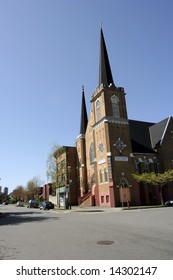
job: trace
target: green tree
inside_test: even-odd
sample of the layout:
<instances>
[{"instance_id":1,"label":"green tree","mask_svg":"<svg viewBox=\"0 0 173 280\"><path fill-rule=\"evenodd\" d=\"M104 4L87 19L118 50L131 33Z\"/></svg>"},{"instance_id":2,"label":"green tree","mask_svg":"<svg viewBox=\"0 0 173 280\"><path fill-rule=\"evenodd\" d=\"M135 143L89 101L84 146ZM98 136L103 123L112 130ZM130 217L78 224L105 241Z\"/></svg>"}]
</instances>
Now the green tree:
<instances>
[{"instance_id":1,"label":"green tree","mask_svg":"<svg viewBox=\"0 0 173 280\"><path fill-rule=\"evenodd\" d=\"M159 187L159 191L161 203L163 206L164 201L163 200L163 187L170 182L173 182L173 170L169 170L162 173L157 173L157 174L153 172L149 173L136 174L132 174L132 175L137 182L141 182L146 183L150 185L158 186Z\"/></svg>"}]
</instances>

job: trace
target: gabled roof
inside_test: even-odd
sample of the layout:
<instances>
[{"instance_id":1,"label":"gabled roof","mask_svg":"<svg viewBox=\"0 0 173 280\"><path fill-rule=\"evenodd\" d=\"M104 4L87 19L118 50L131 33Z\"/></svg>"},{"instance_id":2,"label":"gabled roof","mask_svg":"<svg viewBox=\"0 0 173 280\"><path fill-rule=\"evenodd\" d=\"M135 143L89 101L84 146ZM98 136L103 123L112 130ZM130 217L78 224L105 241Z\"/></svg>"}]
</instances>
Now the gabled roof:
<instances>
[{"instance_id":1,"label":"gabled roof","mask_svg":"<svg viewBox=\"0 0 173 280\"><path fill-rule=\"evenodd\" d=\"M131 140L132 148L132 152L137 153L155 153L154 149L155 149L157 144L162 144L165 135L170 119L170 117L169 117L157 123L145 122L143 121L129 120L129 125Z\"/></svg>"},{"instance_id":2,"label":"gabled roof","mask_svg":"<svg viewBox=\"0 0 173 280\"><path fill-rule=\"evenodd\" d=\"M155 124L149 128L151 140L151 144L154 150L154 148L155 148L157 144L162 144L163 139L169 122L170 118L169 116L168 118L167 118L163 120L158 123Z\"/></svg>"},{"instance_id":3,"label":"gabled roof","mask_svg":"<svg viewBox=\"0 0 173 280\"><path fill-rule=\"evenodd\" d=\"M153 149L151 145L151 141L150 137L149 128L154 125L154 123L141 121L133 120L129 120L129 125L131 140L132 148L132 152L137 153L152 153L154 152Z\"/></svg>"},{"instance_id":4,"label":"gabled roof","mask_svg":"<svg viewBox=\"0 0 173 280\"><path fill-rule=\"evenodd\" d=\"M102 27L101 26L100 33L100 51L99 68L99 87L102 84L109 86L110 84L114 84L112 74L111 69L107 52L106 46L102 29Z\"/></svg>"}]
</instances>

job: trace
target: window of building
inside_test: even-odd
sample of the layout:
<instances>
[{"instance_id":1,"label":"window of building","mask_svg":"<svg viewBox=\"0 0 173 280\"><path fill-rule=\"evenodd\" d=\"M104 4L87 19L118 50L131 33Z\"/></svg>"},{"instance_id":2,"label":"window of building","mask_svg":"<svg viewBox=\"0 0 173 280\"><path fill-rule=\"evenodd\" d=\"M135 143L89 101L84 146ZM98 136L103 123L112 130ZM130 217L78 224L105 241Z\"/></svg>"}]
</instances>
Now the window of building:
<instances>
[{"instance_id":1,"label":"window of building","mask_svg":"<svg viewBox=\"0 0 173 280\"><path fill-rule=\"evenodd\" d=\"M106 195L106 203L109 203L109 195Z\"/></svg>"},{"instance_id":2,"label":"window of building","mask_svg":"<svg viewBox=\"0 0 173 280\"><path fill-rule=\"evenodd\" d=\"M136 172L138 173L139 172L138 167L138 161L135 159L134 159L135 171Z\"/></svg>"},{"instance_id":3,"label":"window of building","mask_svg":"<svg viewBox=\"0 0 173 280\"><path fill-rule=\"evenodd\" d=\"M143 162L142 158L138 158L138 173L141 174L143 173Z\"/></svg>"},{"instance_id":4,"label":"window of building","mask_svg":"<svg viewBox=\"0 0 173 280\"><path fill-rule=\"evenodd\" d=\"M99 175L100 179L100 183L103 183L103 178L101 169L100 168Z\"/></svg>"},{"instance_id":5,"label":"window of building","mask_svg":"<svg viewBox=\"0 0 173 280\"><path fill-rule=\"evenodd\" d=\"M93 174L91 178L91 185L95 184L96 180L95 178L95 174Z\"/></svg>"},{"instance_id":6,"label":"window of building","mask_svg":"<svg viewBox=\"0 0 173 280\"><path fill-rule=\"evenodd\" d=\"M62 175L62 182L65 183L66 179L66 174L64 172Z\"/></svg>"},{"instance_id":7,"label":"window of building","mask_svg":"<svg viewBox=\"0 0 173 280\"><path fill-rule=\"evenodd\" d=\"M60 170L61 169L61 165L60 161L57 165L57 169Z\"/></svg>"},{"instance_id":8,"label":"window of building","mask_svg":"<svg viewBox=\"0 0 173 280\"><path fill-rule=\"evenodd\" d=\"M148 163L146 159L144 157L144 162L143 160L144 164L144 172L148 173L149 169L148 168Z\"/></svg>"},{"instance_id":9,"label":"window of building","mask_svg":"<svg viewBox=\"0 0 173 280\"><path fill-rule=\"evenodd\" d=\"M149 162L148 166L149 172L154 172L154 167L153 160L149 158Z\"/></svg>"},{"instance_id":10,"label":"window of building","mask_svg":"<svg viewBox=\"0 0 173 280\"><path fill-rule=\"evenodd\" d=\"M101 203L104 203L104 196L101 196Z\"/></svg>"},{"instance_id":11,"label":"window of building","mask_svg":"<svg viewBox=\"0 0 173 280\"><path fill-rule=\"evenodd\" d=\"M159 164L155 159L154 164L154 171L156 174L159 173Z\"/></svg>"},{"instance_id":12,"label":"window of building","mask_svg":"<svg viewBox=\"0 0 173 280\"><path fill-rule=\"evenodd\" d=\"M90 158L90 164L94 164L95 155L94 152L94 143L92 142L90 146L89 154Z\"/></svg>"},{"instance_id":13,"label":"window of building","mask_svg":"<svg viewBox=\"0 0 173 280\"><path fill-rule=\"evenodd\" d=\"M104 168L104 176L105 182L108 182L108 172L106 168Z\"/></svg>"},{"instance_id":14,"label":"window of building","mask_svg":"<svg viewBox=\"0 0 173 280\"><path fill-rule=\"evenodd\" d=\"M61 175L58 175L58 183L62 182L61 181Z\"/></svg>"},{"instance_id":15,"label":"window of building","mask_svg":"<svg viewBox=\"0 0 173 280\"><path fill-rule=\"evenodd\" d=\"M120 118L119 104L119 100L118 99L115 95L111 97L112 112L113 117L116 118Z\"/></svg>"},{"instance_id":16,"label":"window of building","mask_svg":"<svg viewBox=\"0 0 173 280\"><path fill-rule=\"evenodd\" d=\"M101 118L101 104L99 98L96 102L96 119L98 122Z\"/></svg>"},{"instance_id":17,"label":"window of building","mask_svg":"<svg viewBox=\"0 0 173 280\"><path fill-rule=\"evenodd\" d=\"M61 163L61 168L64 169L65 167L65 160L62 160Z\"/></svg>"}]
</instances>

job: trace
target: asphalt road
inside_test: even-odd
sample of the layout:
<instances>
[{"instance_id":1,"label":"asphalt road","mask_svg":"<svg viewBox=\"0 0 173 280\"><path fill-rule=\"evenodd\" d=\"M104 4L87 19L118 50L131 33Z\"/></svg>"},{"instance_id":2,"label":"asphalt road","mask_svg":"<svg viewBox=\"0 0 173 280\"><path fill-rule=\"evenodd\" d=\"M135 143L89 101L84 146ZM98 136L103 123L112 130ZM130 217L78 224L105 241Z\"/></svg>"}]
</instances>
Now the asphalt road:
<instances>
[{"instance_id":1,"label":"asphalt road","mask_svg":"<svg viewBox=\"0 0 173 280\"><path fill-rule=\"evenodd\" d=\"M125 259L130 260L155 260L159 259L162 260L173 259L173 207L153 209L117 211L113 209L109 210L94 208L91 211L87 209L83 210L61 211L46 211L37 209L19 208L8 205L0 205L0 211L8 216L0 215L0 259L7 260L76 260L95 260L99 259L108 260L121 260Z\"/></svg>"}]
</instances>

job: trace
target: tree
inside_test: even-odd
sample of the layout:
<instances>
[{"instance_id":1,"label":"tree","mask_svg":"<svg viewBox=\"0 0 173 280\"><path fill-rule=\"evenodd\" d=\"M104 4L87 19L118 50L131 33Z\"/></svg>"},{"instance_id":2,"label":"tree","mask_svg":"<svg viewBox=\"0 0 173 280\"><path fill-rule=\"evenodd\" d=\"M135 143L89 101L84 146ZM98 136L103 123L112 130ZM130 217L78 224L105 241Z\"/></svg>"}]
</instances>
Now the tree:
<instances>
[{"instance_id":1,"label":"tree","mask_svg":"<svg viewBox=\"0 0 173 280\"><path fill-rule=\"evenodd\" d=\"M24 187L21 185L17 186L13 191L12 196L15 200L16 198L16 201L24 200L26 196L26 193Z\"/></svg>"},{"instance_id":2,"label":"tree","mask_svg":"<svg viewBox=\"0 0 173 280\"><path fill-rule=\"evenodd\" d=\"M0 196L0 204L4 202L9 200L9 195L5 194L6 193L1 193Z\"/></svg>"},{"instance_id":3,"label":"tree","mask_svg":"<svg viewBox=\"0 0 173 280\"><path fill-rule=\"evenodd\" d=\"M33 198L31 199L37 198L40 192L40 188L42 187L43 183L39 177L37 176L35 177L34 177L27 182L26 191L27 197L29 198Z\"/></svg>"},{"instance_id":4,"label":"tree","mask_svg":"<svg viewBox=\"0 0 173 280\"><path fill-rule=\"evenodd\" d=\"M55 190L57 186L57 169L56 158L56 154L58 150L61 147L57 145L53 145L51 148L51 150L49 154L48 153L47 164L47 179L50 180L53 186L54 191Z\"/></svg>"},{"instance_id":5,"label":"tree","mask_svg":"<svg viewBox=\"0 0 173 280\"><path fill-rule=\"evenodd\" d=\"M157 173L157 174L153 172L149 173L136 174L132 174L132 175L137 182L141 182L146 183L150 185L159 186L159 191L161 203L163 206L163 188L167 183L172 182L173 182L173 170L169 170L162 173Z\"/></svg>"},{"instance_id":6,"label":"tree","mask_svg":"<svg viewBox=\"0 0 173 280\"><path fill-rule=\"evenodd\" d=\"M57 155L60 148L60 146L55 144L55 145L52 146L51 149L50 153L48 154L47 163L47 179L51 181L53 189L53 191L56 191L57 186L58 188L57 179ZM60 209L60 194L59 192L58 199L58 205ZM60 190L59 187L58 190Z\"/></svg>"}]
</instances>

